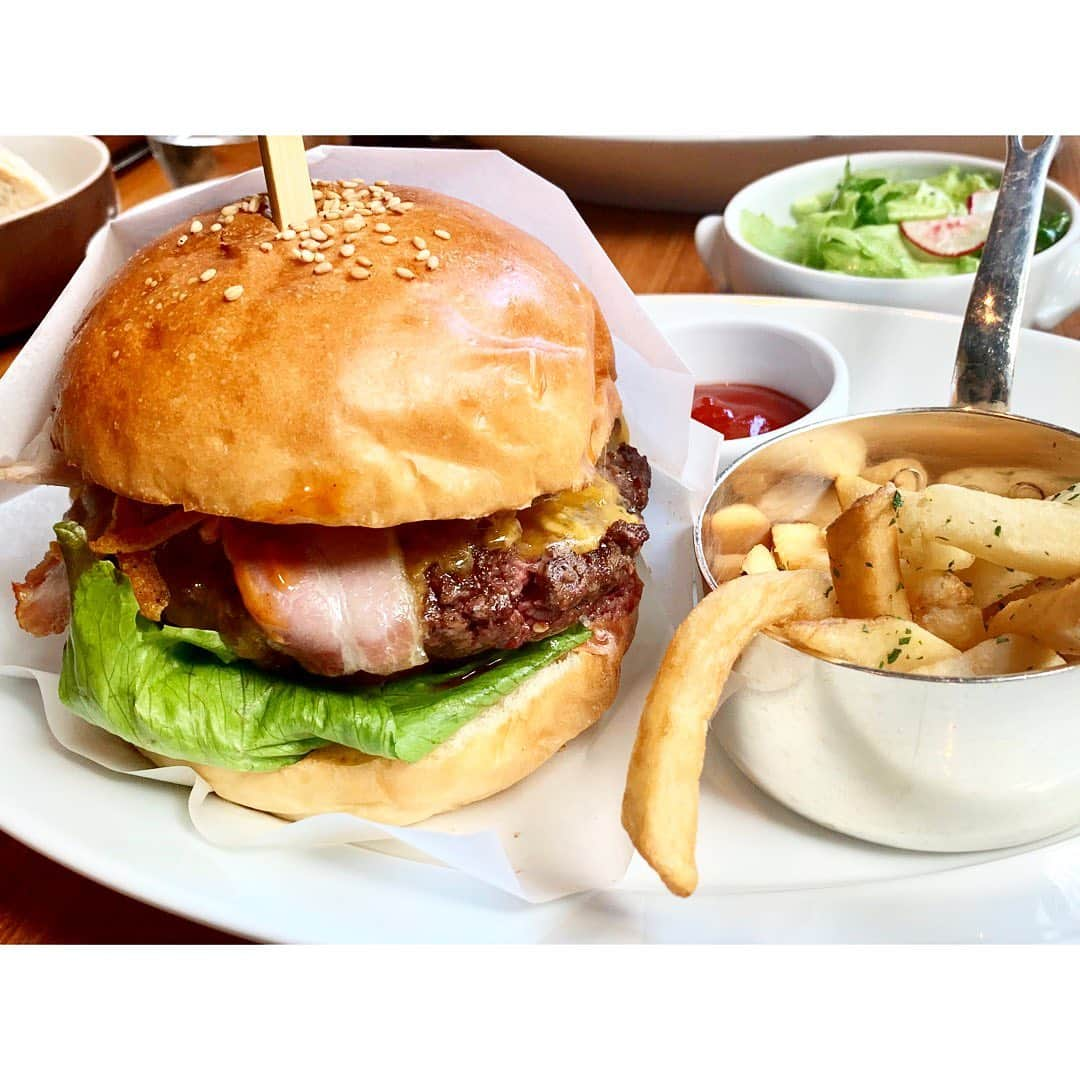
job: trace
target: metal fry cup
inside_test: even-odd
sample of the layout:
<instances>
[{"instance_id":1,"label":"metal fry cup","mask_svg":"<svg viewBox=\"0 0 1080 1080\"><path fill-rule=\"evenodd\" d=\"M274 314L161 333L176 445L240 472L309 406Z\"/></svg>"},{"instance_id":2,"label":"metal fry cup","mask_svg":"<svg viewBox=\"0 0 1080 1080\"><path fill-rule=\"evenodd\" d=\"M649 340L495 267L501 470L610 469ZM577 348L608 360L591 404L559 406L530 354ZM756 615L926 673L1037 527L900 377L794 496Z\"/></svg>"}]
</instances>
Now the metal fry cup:
<instances>
[{"instance_id":1,"label":"metal fry cup","mask_svg":"<svg viewBox=\"0 0 1080 1080\"><path fill-rule=\"evenodd\" d=\"M946 678L859 667L803 653L767 632L754 640L735 667L741 686L713 720L722 747L751 780L786 806L828 828L890 846L929 851L975 851L1028 843L1068 830L1080 822L1080 666L978 679ZM1054 138L1029 152L1013 137L996 210L964 322L954 373L953 407L900 410L829 421L779 436L739 460L723 473L695 524L694 539L699 568L707 590L731 573L708 528L715 512L734 503L752 503L773 523L828 518L838 512L832 479L892 459L918 459L932 478L965 466L1025 467L1080 480L1080 433L1007 414L1022 301L1044 181L1057 142Z\"/></svg>"}]
</instances>

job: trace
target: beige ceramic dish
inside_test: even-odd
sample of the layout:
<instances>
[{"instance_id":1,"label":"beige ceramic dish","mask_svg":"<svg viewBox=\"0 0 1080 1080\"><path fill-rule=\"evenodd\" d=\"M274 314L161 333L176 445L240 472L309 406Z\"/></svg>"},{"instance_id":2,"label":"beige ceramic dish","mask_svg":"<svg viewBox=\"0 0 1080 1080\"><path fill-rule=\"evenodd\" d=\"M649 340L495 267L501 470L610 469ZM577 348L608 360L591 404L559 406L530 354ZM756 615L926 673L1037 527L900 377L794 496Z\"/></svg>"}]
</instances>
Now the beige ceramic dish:
<instances>
[{"instance_id":1,"label":"beige ceramic dish","mask_svg":"<svg viewBox=\"0 0 1080 1080\"><path fill-rule=\"evenodd\" d=\"M0 337L32 326L43 317L83 259L89 238L116 212L117 203L108 150L101 141L90 136L0 136L0 145L23 158L54 187L55 198L0 222Z\"/></svg>"}]
</instances>

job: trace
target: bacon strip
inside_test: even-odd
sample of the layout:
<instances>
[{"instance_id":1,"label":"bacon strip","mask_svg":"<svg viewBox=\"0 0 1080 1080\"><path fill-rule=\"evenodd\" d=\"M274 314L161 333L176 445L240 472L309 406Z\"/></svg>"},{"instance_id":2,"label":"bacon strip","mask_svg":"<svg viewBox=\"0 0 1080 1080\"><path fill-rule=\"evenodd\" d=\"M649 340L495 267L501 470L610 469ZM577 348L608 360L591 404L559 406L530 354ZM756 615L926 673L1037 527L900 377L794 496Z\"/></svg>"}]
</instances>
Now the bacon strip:
<instances>
[{"instance_id":1,"label":"bacon strip","mask_svg":"<svg viewBox=\"0 0 1080 1080\"><path fill-rule=\"evenodd\" d=\"M67 628L70 616L70 597L67 578L61 551L58 543L54 541L50 545L46 555L27 575L25 581L11 584L16 602L15 613L17 621L21 628L32 635L41 637L61 633Z\"/></svg>"},{"instance_id":2,"label":"bacon strip","mask_svg":"<svg viewBox=\"0 0 1080 1080\"><path fill-rule=\"evenodd\" d=\"M158 568L152 551L140 551L129 553L121 553L116 557L120 569L129 579L142 616L156 622L160 621L163 612L170 602L170 591Z\"/></svg>"},{"instance_id":3,"label":"bacon strip","mask_svg":"<svg viewBox=\"0 0 1080 1080\"><path fill-rule=\"evenodd\" d=\"M145 512L144 506L117 496L111 523L105 533L89 543L95 554L104 555L144 552L156 547L171 538L203 522L208 516L200 512L177 509L149 521L142 516Z\"/></svg>"},{"instance_id":4,"label":"bacon strip","mask_svg":"<svg viewBox=\"0 0 1080 1080\"><path fill-rule=\"evenodd\" d=\"M310 671L330 677L362 671L382 676L413 667L426 661L417 599L410 584L393 529L304 526L262 526L229 520L223 530L224 546L246 608L272 642Z\"/></svg>"}]
</instances>

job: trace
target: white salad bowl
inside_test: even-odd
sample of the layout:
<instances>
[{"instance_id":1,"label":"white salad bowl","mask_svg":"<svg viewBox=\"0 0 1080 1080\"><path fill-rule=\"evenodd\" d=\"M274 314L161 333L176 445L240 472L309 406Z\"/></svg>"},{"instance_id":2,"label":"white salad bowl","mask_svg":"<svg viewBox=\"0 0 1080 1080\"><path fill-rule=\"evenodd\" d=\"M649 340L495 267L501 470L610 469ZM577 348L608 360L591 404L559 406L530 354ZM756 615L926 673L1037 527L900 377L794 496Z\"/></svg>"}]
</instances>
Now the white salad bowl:
<instances>
[{"instance_id":1,"label":"white salad bowl","mask_svg":"<svg viewBox=\"0 0 1080 1080\"><path fill-rule=\"evenodd\" d=\"M723 215L710 215L697 223L696 248L714 279L737 293L776 295L899 307L963 315L975 273L917 279L861 277L798 266L761 251L743 238L740 222L744 211L767 214L777 224L793 224L790 208L796 201L828 190L838 183L849 159L853 172L881 171L900 179L927 177L941 172L952 165L1001 175L1002 163L993 159L937 152L875 152L817 159L772 173L740 190L728 203ZM1054 210L1067 209L1072 223L1062 239L1032 258L1023 325L1049 330L1080 307L1080 203L1064 186L1047 180L1045 205Z\"/></svg>"}]
</instances>

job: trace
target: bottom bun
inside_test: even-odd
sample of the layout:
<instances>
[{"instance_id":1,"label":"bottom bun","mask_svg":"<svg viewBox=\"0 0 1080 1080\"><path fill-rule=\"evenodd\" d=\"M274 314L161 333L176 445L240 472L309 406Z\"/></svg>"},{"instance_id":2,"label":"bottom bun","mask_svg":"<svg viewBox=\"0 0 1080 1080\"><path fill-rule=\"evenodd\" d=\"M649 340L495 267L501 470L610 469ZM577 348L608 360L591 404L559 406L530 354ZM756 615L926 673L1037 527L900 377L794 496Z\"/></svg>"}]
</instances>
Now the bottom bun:
<instances>
[{"instance_id":1,"label":"bottom bun","mask_svg":"<svg viewBox=\"0 0 1080 1080\"><path fill-rule=\"evenodd\" d=\"M143 754L159 765L189 764L220 796L232 802L293 820L321 813L344 812L387 824L409 825L494 795L530 775L568 742L596 722L616 697L622 658L634 635L636 613L615 626L603 631L561 659L540 670L500 702L482 712L424 758L414 763L371 756L337 744L316 750L297 763L272 772L244 772L168 759L144 750Z\"/></svg>"}]
</instances>

